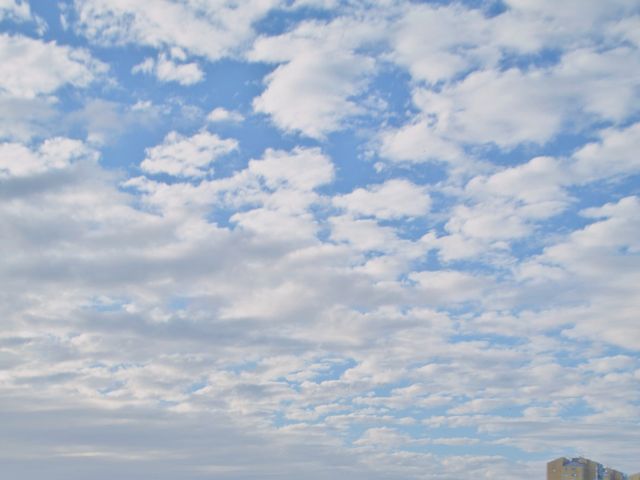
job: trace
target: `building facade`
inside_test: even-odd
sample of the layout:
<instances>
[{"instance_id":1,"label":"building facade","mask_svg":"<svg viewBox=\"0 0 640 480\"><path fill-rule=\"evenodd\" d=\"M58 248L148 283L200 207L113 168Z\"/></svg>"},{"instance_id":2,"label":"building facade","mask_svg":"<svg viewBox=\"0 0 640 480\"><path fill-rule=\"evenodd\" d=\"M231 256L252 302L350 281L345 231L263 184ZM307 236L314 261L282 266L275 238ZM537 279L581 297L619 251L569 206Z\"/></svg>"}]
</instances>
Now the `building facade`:
<instances>
[{"instance_id":1,"label":"building facade","mask_svg":"<svg viewBox=\"0 0 640 480\"><path fill-rule=\"evenodd\" d=\"M621 472L618 471L610 468L605 468L604 480L627 480L627 476Z\"/></svg>"},{"instance_id":2,"label":"building facade","mask_svg":"<svg viewBox=\"0 0 640 480\"><path fill-rule=\"evenodd\" d=\"M630 477L618 471L611 468L605 467L599 463L582 457L572 458L570 459L562 457L547 463L547 480L640 480L640 474L636 474Z\"/></svg>"}]
</instances>

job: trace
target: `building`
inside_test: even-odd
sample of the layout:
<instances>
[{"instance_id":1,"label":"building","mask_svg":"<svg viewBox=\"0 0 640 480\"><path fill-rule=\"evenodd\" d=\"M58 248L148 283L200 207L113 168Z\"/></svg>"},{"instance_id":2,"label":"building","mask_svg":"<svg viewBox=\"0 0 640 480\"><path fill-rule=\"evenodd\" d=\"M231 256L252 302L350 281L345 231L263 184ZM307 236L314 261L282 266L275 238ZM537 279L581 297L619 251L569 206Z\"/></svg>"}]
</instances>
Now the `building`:
<instances>
[{"instance_id":1,"label":"building","mask_svg":"<svg viewBox=\"0 0 640 480\"><path fill-rule=\"evenodd\" d=\"M604 468L598 463L582 457L569 459L562 457L547 463L547 480L604 480Z\"/></svg>"},{"instance_id":2,"label":"building","mask_svg":"<svg viewBox=\"0 0 640 480\"><path fill-rule=\"evenodd\" d=\"M569 459L562 457L547 463L547 480L640 480L640 474L637 474L628 479L626 475L621 472L604 466L597 462L581 457Z\"/></svg>"},{"instance_id":3,"label":"building","mask_svg":"<svg viewBox=\"0 0 640 480\"><path fill-rule=\"evenodd\" d=\"M607 467L605 470L604 476L604 480L627 480L627 479L626 475L621 472L618 471Z\"/></svg>"}]
</instances>

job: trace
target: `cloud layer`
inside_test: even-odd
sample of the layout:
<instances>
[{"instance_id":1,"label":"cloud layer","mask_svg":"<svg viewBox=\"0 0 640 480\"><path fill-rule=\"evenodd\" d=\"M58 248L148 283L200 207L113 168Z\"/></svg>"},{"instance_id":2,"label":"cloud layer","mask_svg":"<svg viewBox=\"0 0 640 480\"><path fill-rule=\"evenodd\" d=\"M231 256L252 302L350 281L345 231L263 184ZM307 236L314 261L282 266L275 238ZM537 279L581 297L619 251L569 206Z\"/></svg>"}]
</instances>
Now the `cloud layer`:
<instances>
[{"instance_id":1,"label":"cloud layer","mask_svg":"<svg viewBox=\"0 0 640 480\"><path fill-rule=\"evenodd\" d=\"M35 2L0 1L2 77L0 81L0 319L0 460L9 478L247 479L251 478L376 479L542 478L546 460L580 453L628 472L640 470L636 457L640 411L640 259L639 137L640 12L636 1L570 2L525 1L419 4L412 2L252 1L248 2L76 0L47 7Z\"/></svg>"}]
</instances>

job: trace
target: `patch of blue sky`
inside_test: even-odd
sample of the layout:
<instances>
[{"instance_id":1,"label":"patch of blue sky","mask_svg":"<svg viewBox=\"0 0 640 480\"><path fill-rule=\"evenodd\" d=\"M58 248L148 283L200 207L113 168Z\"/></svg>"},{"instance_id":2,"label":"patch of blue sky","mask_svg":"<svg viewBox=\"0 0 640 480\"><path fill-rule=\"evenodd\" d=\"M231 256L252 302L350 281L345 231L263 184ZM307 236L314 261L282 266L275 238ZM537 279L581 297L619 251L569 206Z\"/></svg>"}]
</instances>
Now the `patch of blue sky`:
<instances>
[{"instance_id":1,"label":"patch of blue sky","mask_svg":"<svg viewBox=\"0 0 640 480\"><path fill-rule=\"evenodd\" d=\"M559 338L565 340L562 347L558 348L553 351L553 357L555 362L559 365L563 367L573 368L581 366L588 357L593 354L596 347L594 347L592 342L581 341L572 339L563 338L561 335Z\"/></svg>"},{"instance_id":2,"label":"patch of blue sky","mask_svg":"<svg viewBox=\"0 0 640 480\"><path fill-rule=\"evenodd\" d=\"M451 259L447 259L437 258L437 266L442 268L463 271L479 275L494 275L497 280L511 275L512 262L510 260L510 249L499 249L497 250L488 252L484 254L469 258Z\"/></svg>"},{"instance_id":3,"label":"patch of blue sky","mask_svg":"<svg viewBox=\"0 0 640 480\"><path fill-rule=\"evenodd\" d=\"M322 146L322 151L331 157L335 167L335 180L330 184L319 189L320 192L343 193L351 192L355 188L359 186L379 183L380 179L373 166L373 162L369 161L362 161L362 153L364 146L362 139L355 136L347 129L332 133L329 137L329 142Z\"/></svg>"},{"instance_id":4,"label":"patch of blue sky","mask_svg":"<svg viewBox=\"0 0 640 480\"><path fill-rule=\"evenodd\" d=\"M192 394L197 392L205 388L209 385L208 381L204 380L201 380L196 382L192 383L185 389L185 393L188 394Z\"/></svg>"},{"instance_id":5,"label":"patch of blue sky","mask_svg":"<svg viewBox=\"0 0 640 480\"><path fill-rule=\"evenodd\" d=\"M576 199L575 206L575 210L581 210L586 208L599 206L608 203L616 202L627 196L640 194L640 174L624 176L618 176L585 185L580 185L572 186L566 190ZM579 222L592 222L597 219L590 218L580 215L577 220Z\"/></svg>"},{"instance_id":6,"label":"patch of blue sky","mask_svg":"<svg viewBox=\"0 0 640 480\"><path fill-rule=\"evenodd\" d=\"M116 391L120 390L126 386L126 382L122 381L117 381L110 383L108 386L100 388L97 390L101 395L106 396Z\"/></svg>"},{"instance_id":7,"label":"patch of blue sky","mask_svg":"<svg viewBox=\"0 0 640 480\"><path fill-rule=\"evenodd\" d=\"M372 78L369 79L366 87L360 94L353 97L354 100L360 100L369 109L359 116L360 125L374 127L399 127L419 112L412 100L412 87L413 81L408 73L391 63L381 62Z\"/></svg>"},{"instance_id":8,"label":"patch of blue sky","mask_svg":"<svg viewBox=\"0 0 640 480\"><path fill-rule=\"evenodd\" d=\"M544 48L536 52L528 54L517 53L515 52L503 51L499 64L499 69L504 70L515 68L522 71L535 70L551 67L558 64L562 60L563 51L559 48Z\"/></svg>"},{"instance_id":9,"label":"patch of blue sky","mask_svg":"<svg viewBox=\"0 0 640 480\"><path fill-rule=\"evenodd\" d=\"M432 306L434 310L445 313L453 317L465 317L474 315L481 311L482 304L482 299L477 299L457 302L453 301L448 302L444 301L437 305L434 305L435 302L430 297L425 297L424 300L425 305ZM418 298L417 302L419 303L420 299Z\"/></svg>"},{"instance_id":10,"label":"patch of blue sky","mask_svg":"<svg viewBox=\"0 0 640 480\"><path fill-rule=\"evenodd\" d=\"M191 300L190 298L177 296L173 296L167 300L167 307L173 310L183 310L189 307Z\"/></svg>"},{"instance_id":11,"label":"patch of blue sky","mask_svg":"<svg viewBox=\"0 0 640 480\"><path fill-rule=\"evenodd\" d=\"M423 255L415 259L410 262L411 270L414 271L435 271L439 269L443 265L439 258L437 250L429 250ZM405 275L403 278L410 282L409 276ZM414 238L419 238L419 234L416 234Z\"/></svg>"},{"instance_id":12,"label":"patch of blue sky","mask_svg":"<svg viewBox=\"0 0 640 480\"><path fill-rule=\"evenodd\" d=\"M29 37L36 38L40 37L42 33L39 28L37 23L31 20L23 21L16 21L16 19L9 16L4 18L0 16L0 33L7 33L11 35L21 34Z\"/></svg>"},{"instance_id":13,"label":"patch of blue sky","mask_svg":"<svg viewBox=\"0 0 640 480\"><path fill-rule=\"evenodd\" d=\"M584 398L576 397L571 402L563 404L563 408L561 413L563 421L580 423L584 421L584 417L599 413L599 410L590 405Z\"/></svg>"},{"instance_id":14,"label":"patch of blue sky","mask_svg":"<svg viewBox=\"0 0 640 480\"><path fill-rule=\"evenodd\" d=\"M466 147L471 155L482 160L488 161L499 167L505 168L525 164L533 158L541 156L562 157L567 157L588 140L595 139L593 130L589 129L590 130L576 131L565 130L542 143L538 142L523 142L507 148L499 146L493 143L486 143Z\"/></svg>"},{"instance_id":15,"label":"patch of blue sky","mask_svg":"<svg viewBox=\"0 0 640 480\"><path fill-rule=\"evenodd\" d=\"M386 384L376 386L370 390L369 395L373 397L391 397L393 393L393 390L400 388L405 388L413 385L413 381L410 379L401 377L396 381L390 382L384 383Z\"/></svg>"},{"instance_id":16,"label":"patch of blue sky","mask_svg":"<svg viewBox=\"0 0 640 480\"><path fill-rule=\"evenodd\" d=\"M319 360L323 364L323 368L318 369L313 377L313 381L316 383L321 383L327 381L337 380L348 370L356 366L357 362L353 359L349 358L343 358L339 359Z\"/></svg>"},{"instance_id":17,"label":"patch of blue sky","mask_svg":"<svg viewBox=\"0 0 640 480\"><path fill-rule=\"evenodd\" d=\"M489 18L497 16L507 11L507 7L503 0L461 0L460 3L468 7L482 10L485 16ZM449 4L451 1L444 1L441 3Z\"/></svg>"},{"instance_id":18,"label":"patch of blue sky","mask_svg":"<svg viewBox=\"0 0 640 480\"><path fill-rule=\"evenodd\" d=\"M600 356L608 356L627 355L632 357L636 362L640 364L640 356L637 351L619 346L611 345L607 344L605 345L600 345L598 352Z\"/></svg>"},{"instance_id":19,"label":"patch of blue sky","mask_svg":"<svg viewBox=\"0 0 640 480\"><path fill-rule=\"evenodd\" d=\"M330 21L338 16L338 12L331 9L326 9L311 5L294 8L291 8L292 2L290 1L282 8L273 10L269 12L261 19L254 23L254 29L259 34L267 36L273 36L282 34L293 29L302 21L314 21L324 23Z\"/></svg>"}]
</instances>

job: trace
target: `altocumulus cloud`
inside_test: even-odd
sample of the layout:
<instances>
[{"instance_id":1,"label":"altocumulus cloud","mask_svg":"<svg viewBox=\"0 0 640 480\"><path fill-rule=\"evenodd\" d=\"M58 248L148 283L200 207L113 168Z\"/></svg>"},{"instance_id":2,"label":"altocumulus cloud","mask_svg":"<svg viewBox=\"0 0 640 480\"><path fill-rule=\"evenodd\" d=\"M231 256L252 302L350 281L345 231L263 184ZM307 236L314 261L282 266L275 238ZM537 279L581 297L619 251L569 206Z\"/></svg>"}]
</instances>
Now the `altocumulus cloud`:
<instances>
[{"instance_id":1,"label":"altocumulus cloud","mask_svg":"<svg viewBox=\"0 0 640 480\"><path fill-rule=\"evenodd\" d=\"M541 478L548 458L583 453L628 472L636 470L640 414L640 197L640 84L640 7L632 0L462 2L192 1L67 0L56 3L1 0L0 157L0 461L4 476L24 480L261 478L378 479Z\"/></svg>"}]
</instances>

